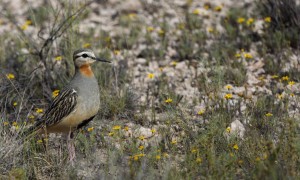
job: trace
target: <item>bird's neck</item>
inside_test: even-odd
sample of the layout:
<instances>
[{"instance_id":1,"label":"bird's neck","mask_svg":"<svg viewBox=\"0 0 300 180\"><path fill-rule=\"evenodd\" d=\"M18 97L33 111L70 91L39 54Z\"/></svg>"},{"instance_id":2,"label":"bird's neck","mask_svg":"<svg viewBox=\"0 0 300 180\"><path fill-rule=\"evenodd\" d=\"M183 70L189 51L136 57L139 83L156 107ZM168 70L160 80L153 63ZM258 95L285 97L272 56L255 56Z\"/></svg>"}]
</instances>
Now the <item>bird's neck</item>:
<instances>
[{"instance_id":1,"label":"bird's neck","mask_svg":"<svg viewBox=\"0 0 300 180\"><path fill-rule=\"evenodd\" d=\"M94 75L90 65L89 64L85 64L79 67L79 72L83 75L87 77L93 77Z\"/></svg>"}]
</instances>

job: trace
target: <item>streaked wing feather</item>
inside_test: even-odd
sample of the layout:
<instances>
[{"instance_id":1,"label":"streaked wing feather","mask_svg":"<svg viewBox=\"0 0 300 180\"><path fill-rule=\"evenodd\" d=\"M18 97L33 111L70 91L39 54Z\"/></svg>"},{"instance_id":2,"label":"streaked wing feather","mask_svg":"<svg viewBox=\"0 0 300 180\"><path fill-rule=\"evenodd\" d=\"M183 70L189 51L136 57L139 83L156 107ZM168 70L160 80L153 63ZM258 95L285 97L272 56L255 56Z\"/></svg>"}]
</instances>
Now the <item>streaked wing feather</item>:
<instances>
[{"instance_id":1,"label":"streaked wing feather","mask_svg":"<svg viewBox=\"0 0 300 180\"><path fill-rule=\"evenodd\" d=\"M55 99L49 108L41 118L44 122L46 126L50 126L58 123L65 117L71 113L74 109L77 103L77 98L78 96L76 90L72 89L66 89L60 94Z\"/></svg>"},{"instance_id":2,"label":"streaked wing feather","mask_svg":"<svg viewBox=\"0 0 300 180\"><path fill-rule=\"evenodd\" d=\"M55 98L50 106L45 113L36 123L30 130L31 132L36 130L44 126L50 126L54 125L58 123L65 117L71 113L74 109L77 103L77 99L78 97L77 93L75 89L69 88L71 89L66 89L64 90Z\"/></svg>"}]
</instances>

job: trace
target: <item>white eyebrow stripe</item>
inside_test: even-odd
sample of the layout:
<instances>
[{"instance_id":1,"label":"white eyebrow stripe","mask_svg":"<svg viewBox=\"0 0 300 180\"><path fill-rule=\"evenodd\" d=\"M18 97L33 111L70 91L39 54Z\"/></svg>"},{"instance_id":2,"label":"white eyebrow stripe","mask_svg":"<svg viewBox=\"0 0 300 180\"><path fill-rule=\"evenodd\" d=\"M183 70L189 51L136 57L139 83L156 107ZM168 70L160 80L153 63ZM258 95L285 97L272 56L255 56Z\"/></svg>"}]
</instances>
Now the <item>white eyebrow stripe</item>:
<instances>
[{"instance_id":1,"label":"white eyebrow stripe","mask_svg":"<svg viewBox=\"0 0 300 180\"><path fill-rule=\"evenodd\" d=\"M83 56L81 55L86 54L90 57L95 57L94 53L86 51L79 53L75 56Z\"/></svg>"}]
</instances>

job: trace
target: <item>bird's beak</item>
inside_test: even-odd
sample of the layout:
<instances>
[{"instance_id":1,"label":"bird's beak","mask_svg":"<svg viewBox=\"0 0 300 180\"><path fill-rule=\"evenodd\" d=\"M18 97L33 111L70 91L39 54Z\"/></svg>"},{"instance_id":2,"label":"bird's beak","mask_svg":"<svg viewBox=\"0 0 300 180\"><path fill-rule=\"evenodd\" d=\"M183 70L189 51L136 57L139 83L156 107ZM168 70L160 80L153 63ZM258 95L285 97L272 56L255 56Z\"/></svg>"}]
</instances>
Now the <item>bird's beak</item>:
<instances>
[{"instance_id":1,"label":"bird's beak","mask_svg":"<svg viewBox=\"0 0 300 180\"><path fill-rule=\"evenodd\" d=\"M94 59L97 61L99 61L109 63L110 63L112 62L105 59L99 58Z\"/></svg>"}]
</instances>

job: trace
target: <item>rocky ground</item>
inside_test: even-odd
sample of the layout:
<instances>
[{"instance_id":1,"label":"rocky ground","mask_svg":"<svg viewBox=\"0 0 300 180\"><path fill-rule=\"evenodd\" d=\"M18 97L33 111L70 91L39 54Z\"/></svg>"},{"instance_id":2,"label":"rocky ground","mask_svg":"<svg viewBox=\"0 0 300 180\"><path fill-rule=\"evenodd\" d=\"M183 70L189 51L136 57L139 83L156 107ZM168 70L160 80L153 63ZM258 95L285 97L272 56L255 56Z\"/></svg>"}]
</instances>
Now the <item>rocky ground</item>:
<instances>
[{"instance_id":1,"label":"rocky ground","mask_svg":"<svg viewBox=\"0 0 300 180\"><path fill-rule=\"evenodd\" d=\"M259 12L258 2L251 0L194 1L190 0L161 1L147 0L143 1L121 0L96 1L85 7L83 2L72 3L52 1L44 2L15 0L11 1L1 1L0 38L5 47L0 48L1 59L2 83L1 94L6 97L1 99L6 108L1 108L3 127L0 129L3 147L0 156L5 158L0 170L4 178L13 177L18 175L40 179L70 177L111 179L156 177L162 179L175 177L179 179L186 177L195 178L220 177L264 177L264 172L260 166L267 167L274 161L264 156L272 157L276 148L268 151L262 148L273 142L274 147L285 146L281 138L285 123L292 121L296 124L295 129L294 140L299 140L299 79L297 75L300 69L299 47L283 46L284 40L279 41L280 50L267 46L268 42L275 39L267 39L272 32L269 28L275 20L271 17ZM79 133L76 142L78 154L76 166L72 168L65 163L66 149L60 135L51 135L47 154L39 148L34 149L31 154L11 151L14 146L11 141L20 130L25 118L27 123L41 115L52 97L52 91L61 88L60 82L64 83L71 77L67 74L73 71L69 60L71 51L79 47L93 48L98 54L107 56L113 61L112 66L95 66L95 73L103 90L101 99L103 110L90 126ZM60 18L68 18L70 14L83 7L85 12L72 15L74 19L66 31L51 44L51 49L45 58L45 62L36 60L33 52L42 45L52 32L50 27L59 27ZM7 78L17 89L27 95L21 99L8 97ZM210 169L229 157L235 165L221 173ZM51 69L50 77L54 80L54 85L43 85L43 75L47 69L47 63ZM29 84L24 78L33 70L32 63L36 69ZM41 89L29 86L36 79L40 79L37 83ZM294 177L300 174L291 171L281 171ZM255 148L255 137L261 140L262 145ZM295 148L291 156L299 157L299 148ZM30 90L21 90L24 83L28 84ZM260 172L254 176L248 174L251 170ZM296 159L291 168L300 163ZM180 172L172 177L172 170ZM23 158L12 158L21 154ZM231 176L223 172L234 172ZM16 56L12 56L12 51L16 52ZM195 163L184 164L188 161ZM7 163L13 159L14 163ZM201 166L202 170L196 171Z\"/></svg>"}]
</instances>

